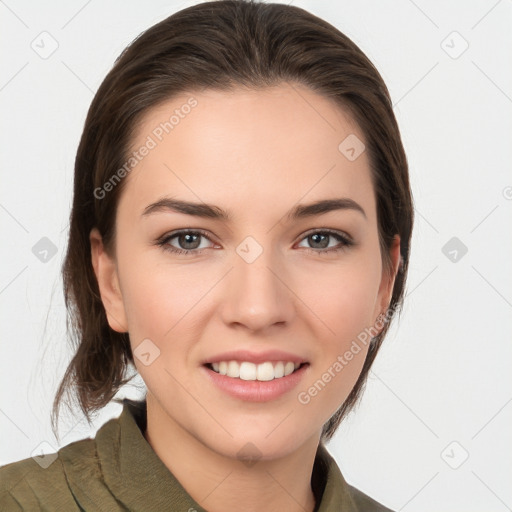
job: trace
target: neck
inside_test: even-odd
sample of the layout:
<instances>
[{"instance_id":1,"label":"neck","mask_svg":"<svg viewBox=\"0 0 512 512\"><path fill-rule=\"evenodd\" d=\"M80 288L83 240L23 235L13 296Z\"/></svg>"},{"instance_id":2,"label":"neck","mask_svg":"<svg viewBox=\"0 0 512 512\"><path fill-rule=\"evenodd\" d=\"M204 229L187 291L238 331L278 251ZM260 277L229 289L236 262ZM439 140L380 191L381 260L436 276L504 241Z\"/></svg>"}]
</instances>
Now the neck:
<instances>
[{"instance_id":1,"label":"neck","mask_svg":"<svg viewBox=\"0 0 512 512\"><path fill-rule=\"evenodd\" d=\"M314 461L319 440L313 437L293 452L284 457L276 459L241 462L238 458L229 457L214 451L184 429L165 413L155 400L151 399L148 392L147 403L147 429L144 435L146 439L161 460L188 493L197 503L210 512L220 512L229 509L236 509L252 512L264 510L270 512L286 510L290 512L313 512L315 508L315 500L311 485L311 479Z\"/></svg>"}]
</instances>

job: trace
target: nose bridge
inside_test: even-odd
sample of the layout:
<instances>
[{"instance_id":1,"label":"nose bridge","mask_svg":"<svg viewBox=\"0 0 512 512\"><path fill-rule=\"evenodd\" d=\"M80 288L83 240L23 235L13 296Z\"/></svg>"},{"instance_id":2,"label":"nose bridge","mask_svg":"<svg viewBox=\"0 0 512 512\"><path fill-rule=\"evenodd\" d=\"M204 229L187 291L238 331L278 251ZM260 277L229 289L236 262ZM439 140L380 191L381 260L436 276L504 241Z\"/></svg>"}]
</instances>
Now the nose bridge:
<instances>
[{"instance_id":1,"label":"nose bridge","mask_svg":"<svg viewBox=\"0 0 512 512\"><path fill-rule=\"evenodd\" d=\"M269 247L265 247L257 241L254 237L248 236L236 248L233 257L233 269L230 273L229 280L223 304L224 320L229 323L240 323L253 330L261 329L276 323L289 321L293 313L292 295L281 280L286 280L282 262L278 261L277 253Z\"/></svg>"}]
</instances>

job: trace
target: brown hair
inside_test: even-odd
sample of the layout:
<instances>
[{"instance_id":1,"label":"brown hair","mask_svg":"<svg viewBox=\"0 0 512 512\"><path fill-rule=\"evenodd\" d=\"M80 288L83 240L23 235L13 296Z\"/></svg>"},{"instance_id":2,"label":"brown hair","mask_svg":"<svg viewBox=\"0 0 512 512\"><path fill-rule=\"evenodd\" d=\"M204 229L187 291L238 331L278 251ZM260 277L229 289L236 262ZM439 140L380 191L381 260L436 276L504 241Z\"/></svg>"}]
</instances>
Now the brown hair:
<instances>
[{"instance_id":1,"label":"brown hair","mask_svg":"<svg viewBox=\"0 0 512 512\"><path fill-rule=\"evenodd\" d=\"M401 237L401 264L395 281L390 308L393 312L401 308L408 265L413 212L407 162L388 90L374 65L351 40L327 22L298 7L247 0L220 0L204 3L179 11L143 32L121 54L99 88L90 106L75 161L74 194L70 220L69 243L63 267L64 296L68 314L68 330L76 351L57 390L53 406L52 424L55 433L63 394L74 390L74 398L89 421L91 412L97 411L112 401L118 390L133 377L127 377L133 361L128 334L115 332L109 326L92 265L89 233L94 226L98 228L107 251L114 255L116 209L125 179L100 199L93 192L108 181L125 163L138 123L148 110L182 92L209 88L223 90L238 86L254 88L273 86L286 81L303 85L332 100L351 114L364 134L376 196L379 236L384 268L390 270L389 249L395 233ZM330 440L344 416L358 400L372 364L389 327L389 321L371 343L361 374L346 401L324 426L321 440Z\"/></svg>"}]
</instances>

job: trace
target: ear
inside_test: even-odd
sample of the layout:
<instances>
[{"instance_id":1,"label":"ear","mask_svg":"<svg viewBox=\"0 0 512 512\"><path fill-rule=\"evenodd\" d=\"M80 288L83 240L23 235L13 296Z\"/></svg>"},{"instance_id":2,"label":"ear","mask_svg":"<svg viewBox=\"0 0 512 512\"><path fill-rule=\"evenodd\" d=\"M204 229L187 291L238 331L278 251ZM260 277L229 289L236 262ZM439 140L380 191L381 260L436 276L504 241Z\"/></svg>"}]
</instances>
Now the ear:
<instances>
[{"instance_id":1,"label":"ear","mask_svg":"<svg viewBox=\"0 0 512 512\"><path fill-rule=\"evenodd\" d=\"M93 228L90 233L91 255L92 263L95 274L109 325L114 331L121 332L128 332L124 304L119 284L119 280L115 261L105 252L101 235L97 228Z\"/></svg>"},{"instance_id":2,"label":"ear","mask_svg":"<svg viewBox=\"0 0 512 512\"><path fill-rule=\"evenodd\" d=\"M378 299L376 305L378 311L375 312L376 322L379 315L386 313L391 301L395 280L400 267L401 260L400 247L400 239L399 235L395 235L389 250L389 258L391 262L391 265L389 269L383 268L381 281L378 294Z\"/></svg>"}]
</instances>

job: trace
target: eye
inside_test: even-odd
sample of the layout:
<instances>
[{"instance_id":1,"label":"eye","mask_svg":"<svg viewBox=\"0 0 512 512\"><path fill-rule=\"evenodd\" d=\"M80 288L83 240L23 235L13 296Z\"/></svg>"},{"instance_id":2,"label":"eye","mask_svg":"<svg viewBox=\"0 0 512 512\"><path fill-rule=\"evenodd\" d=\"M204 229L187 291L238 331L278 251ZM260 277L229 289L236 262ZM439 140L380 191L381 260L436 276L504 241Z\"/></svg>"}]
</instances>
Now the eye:
<instances>
[{"instance_id":1,"label":"eye","mask_svg":"<svg viewBox=\"0 0 512 512\"><path fill-rule=\"evenodd\" d=\"M179 254L201 253L203 249L210 247L206 242L206 246L201 239L205 239L211 243L213 243L206 232L202 231L183 230L183 231L173 233L164 236L164 237L157 241L157 245L161 246L164 250Z\"/></svg>"},{"instance_id":2,"label":"eye","mask_svg":"<svg viewBox=\"0 0 512 512\"><path fill-rule=\"evenodd\" d=\"M194 253L199 254L205 249L213 247L213 243L209 236L205 231L197 230L182 230L164 236L155 243L166 251L177 254L190 254ZM346 249L355 244L349 236L341 232L323 229L309 232L302 240L311 245L311 247L306 247L299 244L299 247L303 247L307 250L317 254L329 254L338 252Z\"/></svg>"},{"instance_id":3,"label":"eye","mask_svg":"<svg viewBox=\"0 0 512 512\"><path fill-rule=\"evenodd\" d=\"M311 247L305 247L308 250L322 254L342 251L355 244L346 234L339 232L325 229L309 232L302 240L311 245ZM304 246L299 245L299 247L304 247Z\"/></svg>"}]
</instances>

